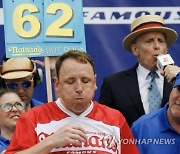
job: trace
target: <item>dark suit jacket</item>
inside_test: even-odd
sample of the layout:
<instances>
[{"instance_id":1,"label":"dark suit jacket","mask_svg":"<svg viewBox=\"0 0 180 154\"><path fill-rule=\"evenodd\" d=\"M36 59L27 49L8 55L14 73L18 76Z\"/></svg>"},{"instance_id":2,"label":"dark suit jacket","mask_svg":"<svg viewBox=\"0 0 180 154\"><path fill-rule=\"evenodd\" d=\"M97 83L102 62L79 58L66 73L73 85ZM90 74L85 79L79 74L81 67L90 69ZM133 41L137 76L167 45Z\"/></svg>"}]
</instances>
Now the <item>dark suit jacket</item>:
<instances>
[{"instance_id":1,"label":"dark suit jacket","mask_svg":"<svg viewBox=\"0 0 180 154\"><path fill-rule=\"evenodd\" d=\"M134 67L128 70L114 74L105 78L104 78L101 90L99 102L108 106L116 109L122 112L122 113L125 117L130 127L135 120L136 120L145 113L141 99L140 94L137 77L136 69L138 65L137 63ZM165 78L164 83L163 98L161 106L162 107L168 102L170 93L172 89L172 85L166 81L166 79Z\"/></svg>"}]
</instances>

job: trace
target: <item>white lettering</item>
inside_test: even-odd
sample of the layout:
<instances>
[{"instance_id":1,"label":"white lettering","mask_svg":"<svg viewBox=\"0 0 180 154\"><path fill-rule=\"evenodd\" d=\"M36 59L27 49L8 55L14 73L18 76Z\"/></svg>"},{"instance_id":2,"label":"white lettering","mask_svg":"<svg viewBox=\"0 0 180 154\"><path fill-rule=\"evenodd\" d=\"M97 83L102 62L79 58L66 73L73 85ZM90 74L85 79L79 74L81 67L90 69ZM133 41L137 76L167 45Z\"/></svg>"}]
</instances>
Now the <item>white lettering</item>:
<instances>
[{"instance_id":1,"label":"white lettering","mask_svg":"<svg viewBox=\"0 0 180 154\"><path fill-rule=\"evenodd\" d=\"M175 142L176 144L175 139L163 138L155 138L153 139L150 138L146 139L120 139L120 144L175 144Z\"/></svg>"},{"instance_id":2,"label":"white lettering","mask_svg":"<svg viewBox=\"0 0 180 154\"><path fill-rule=\"evenodd\" d=\"M167 24L180 24L180 7L85 7L83 8L84 16L84 23L87 24L131 24L134 19L140 16L147 14L155 14L164 17L166 25Z\"/></svg>"},{"instance_id":3,"label":"white lettering","mask_svg":"<svg viewBox=\"0 0 180 154\"><path fill-rule=\"evenodd\" d=\"M142 15L149 14L154 14L159 15L165 18L165 23L168 24L180 24L180 7L84 7L83 9L84 19L84 23L87 24L131 24L134 19ZM2 25L4 24L3 15L3 8L0 8L0 25Z\"/></svg>"}]
</instances>

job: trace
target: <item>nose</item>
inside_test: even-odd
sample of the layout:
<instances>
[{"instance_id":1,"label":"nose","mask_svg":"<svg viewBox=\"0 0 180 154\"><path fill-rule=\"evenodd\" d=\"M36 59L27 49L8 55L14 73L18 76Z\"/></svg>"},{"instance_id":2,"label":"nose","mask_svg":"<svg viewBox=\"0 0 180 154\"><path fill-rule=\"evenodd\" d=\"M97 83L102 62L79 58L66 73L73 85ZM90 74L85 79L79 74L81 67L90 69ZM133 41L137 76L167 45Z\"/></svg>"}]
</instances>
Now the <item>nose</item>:
<instances>
[{"instance_id":1,"label":"nose","mask_svg":"<svg viewBox=\"0 0 180 154\"><path fill-rule=\"evenodd\" d=\"M78 81L75 86L75 88L76 92L80 94L81 93L83 92L83 87L81 81Z\"/></svg>"},{"instance_id":2,"label":"nose","mask_svg":"<svg viewBox=\"0 0 180 154\"><path fill-rule=\"evenodd\" d=\"M17 109L13 104L11 112L12 111L17 111Z\"/></svg>"},{"instance_id":3,"label":"nose","mask_svg":"<svg viewBox=\"0 0 180 154\"><path fill-rule=\"evenodd\" d=\"M24 91L24 89L21 84L18 84L17 90L16 88L17 93L23 93Z\"/></svg>"},{"instance_id":4,"label":"nose","mask_svg":"<svg viewBox=\"0 0 180 154\"><path fill-rule=\"evenodd\" d=\"M154 48L155 50L159 50L160 49L160 45L158 40L155 40L154 43Z\"/></svg>"}]
</instances>

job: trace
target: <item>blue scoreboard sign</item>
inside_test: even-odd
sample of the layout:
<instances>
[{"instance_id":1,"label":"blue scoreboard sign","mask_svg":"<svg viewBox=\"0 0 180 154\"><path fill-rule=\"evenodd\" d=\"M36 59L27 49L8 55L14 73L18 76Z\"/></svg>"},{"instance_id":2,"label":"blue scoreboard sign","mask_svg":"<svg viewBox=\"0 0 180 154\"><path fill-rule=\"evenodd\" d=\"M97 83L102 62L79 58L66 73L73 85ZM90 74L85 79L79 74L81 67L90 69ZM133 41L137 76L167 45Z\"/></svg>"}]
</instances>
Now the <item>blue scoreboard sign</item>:
<instances>
[{"instance_id":1,"label":"blue scoreboard sign","mask_svg":"<svg viewBox=\"0 0 180 154\"><path fill-rule=\"evenodd\" d=\"M5 30L5 39L6 57L28 57L51 56L55 56L60 55L65 52L71 49L75 49L83 51L86 51L85 39L83 17L82 0L21 0L3 0L4 22Z\"/></svg>"}]
</instances>

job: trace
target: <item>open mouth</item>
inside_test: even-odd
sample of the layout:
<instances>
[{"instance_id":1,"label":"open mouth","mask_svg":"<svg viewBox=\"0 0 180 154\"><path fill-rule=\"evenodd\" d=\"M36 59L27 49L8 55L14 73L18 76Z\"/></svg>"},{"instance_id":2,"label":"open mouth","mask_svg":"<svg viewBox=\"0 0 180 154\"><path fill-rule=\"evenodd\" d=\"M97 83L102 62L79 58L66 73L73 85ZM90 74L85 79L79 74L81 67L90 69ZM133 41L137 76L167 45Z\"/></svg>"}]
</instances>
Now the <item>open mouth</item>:
<instances>
[{"instance_id":1,"label":"open mouth","mask_svg":"<svg viewBox=\"0 0 180 154\"><path fill-rule=\"evenodd\" d=\"M76 98L76 100L83 100L83 98Z\"/></svg>"},{"instance_id":2,"label":"open mouth","mask_svg":"<svg viewBox=\"0 0 180 154\"><path fill-rule=\"evenodd\" d=\"M174 106L175 104L175 108L180 109L180 103L175 103Z\"/></svg>"},{"instance_id":3,"label":"open mouth","mask_svg":"<svg viewBox=\"0 0 180 154\"><path fill-rule=\"evenodd\" d=\"M176 103L177 106L180 106L180 103Z\"/></svg>"},{"instance_id":4,"label":"open mouth","mask_svg":"<svg viewBox=\"0 0 180 154\"><path fill-rule=\"evenodd\" d=\"M11 119L18 118L21 116L19 115L15 115L11 116Z\"/></svg>"},{"instance_id":5,"label":"open mouth","mask_svg":"<svg viewBox=\"0 0 180 154\"><path fill-rule=\"evenodd\" d=\"M155 56L154 54L154 58L157 59L158 55L157 53Z\"/></svg>"}]
</instances>

